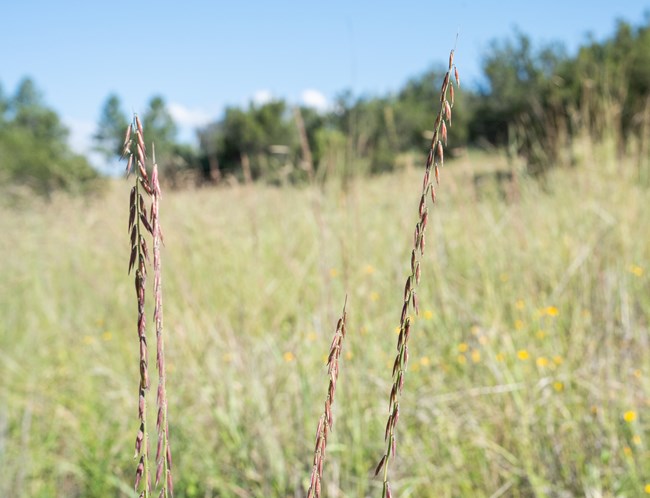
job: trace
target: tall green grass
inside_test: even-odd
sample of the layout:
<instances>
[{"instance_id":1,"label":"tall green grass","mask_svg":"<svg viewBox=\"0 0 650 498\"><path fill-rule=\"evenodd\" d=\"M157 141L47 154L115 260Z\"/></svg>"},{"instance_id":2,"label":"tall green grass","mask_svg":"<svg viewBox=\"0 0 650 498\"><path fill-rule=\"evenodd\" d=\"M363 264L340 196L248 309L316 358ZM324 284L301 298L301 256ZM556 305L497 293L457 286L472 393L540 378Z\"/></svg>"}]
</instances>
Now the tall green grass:
<instances>
[{"instance_id":1,"label":"tall green grass","mask_svg":"<svg viewBox=\"0 0 650 498\"><path fill-rule=\"evenodd\" d=\"M471 175L477 165L502 164L499 156L472 156L449 164L429 230L419 293L421 316L413 319L408 384L402 399L399 451L391 472L393 495L425 497L642 496L650 481L650 343L650 245L649 190L638 187L630 165L594 153L595 162L569 170L551 172L545 186L520 178L517 202L508 203L496 196L474 196ZM337 389L336 430L329 436L323 496L378 496L383 482L371 476L383 446L386 403L399 323L393 304L401 300L412 240L413 193L421 187L421 171L409 171L353 181L343 190L331 182L322 190L251 186L166 194L165 201L165 285L170 432L174 447L175 497L302 497L310 482L314 424L320 413L327 350L343 296L349 294L348 334L343 359L345 374ZM117 180L104 196L89 200L59 198L0 215L0 495L22 497L78 497L133 496L132 438L137 411L133 381L139 376L134 350L132 282L126 276L128 184Z\"/></svg>"}]
</instances>

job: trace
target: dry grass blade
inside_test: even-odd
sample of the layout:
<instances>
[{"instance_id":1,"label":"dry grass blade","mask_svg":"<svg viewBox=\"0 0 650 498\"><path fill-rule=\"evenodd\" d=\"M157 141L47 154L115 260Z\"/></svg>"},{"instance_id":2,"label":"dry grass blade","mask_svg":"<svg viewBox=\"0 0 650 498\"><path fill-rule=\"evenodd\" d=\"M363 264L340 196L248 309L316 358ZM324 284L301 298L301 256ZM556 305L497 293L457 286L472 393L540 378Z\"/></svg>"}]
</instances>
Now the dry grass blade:
<instances>
[{"instance_id":1,"label":"dry grass blade","mask_svg":"<svg viewBox=\"0 0 650 498\"><path fill-rule=\"evenodd\" d=\"M440 97L440 108L435 122L433 135L427 158L418 209L419 220L416 224L410 263L411 274L406 278L400 317L400 328L397 345L397 354L392 371L393 383L389 397L388 416L385 431L386 449L376 468L375 476L383 469L383 477L382 498L390 498L392 494L389 479L389 468L390 456L394 458L396 451L396 427L399 419L400 401L409 356L408 341L410 336L411 322L410 312L419 313L419 308L416 290L420 282L421 268L420 261L424 253L425 245L425 235L428 219L427 200L430 194L433 203L435 200L435 192L431 174L432 168L436 184L440 181L439 167L442 167L444 158L443 147L447 140L447 126L451 126L453 98L451 104L448 99L448 94L453 95L452 71L458 84L458 74L454 61L454 50L451 50L449 60L449 66L442 83Z\"/></svg>"},{"instance_id":2,"label":"dry grass blade","mask_svg":"<svg viewBox=\"0 0 650 498\"><path fill-rule=\"evenodd\" d=\"M129 227L131 246L129 262L129 272L135 267L135 285L138 312L137 327L139 346L139 367L140 373L138 411L139 427L135 443L135 453L134 458L138 459L134 487L136 493L142 484L142 490L139 495L148 498L151 492L151 477L149 471L149 449L146 414L146 399L149 388L148 361L145 304L147 268L146 263L149 257L144 231L153 233L153 229L148 222L144 199L140 189L144 187L145 193L150 193L151 189L145 167L145 160L144 149L140 145L143 141L141 124L137 115L133 123L127 127L123 150L123 157L128 157L127 170L127 175L134 171L135 181L130 193L129 202ZM138 168L131 168L134 163L138 163Z\"/></svg>"},{"instance_id":3,"label":"dry grass blade","mask_svg":"<svg viewBox=\"0 0 650 498\"><path fill-rule=\"evenodd\" d=\"M171 450L169 442L169 433L167 413L167 404L164 347L163 324L163 303L161 257L160 253L162 234L159 218L159 206L161 195L161 191L158 179L158 168L155 157L155 150L152 146L153 160L153 166L151 182L152 193L151 222L153 237L154 296L155 301L154 316L156 334L158 379L157 402L157 415L156 426L158 437L156 456L156 467L155 486L162 482L160 497L166 498L173 494L171 470ZM162 475L166 477L161 480Z\"/></svg>"},{"instance_id":4,"label":"dry grass blade","mask_svg":"<svg viewBox=\"0 0 650 498\"><path fill-rule=\"evenodd\" d=\"M325 402L324 413L320 417L317 429L312 472L310 480L310 485L307 496L309 498L319 498L321 493L321 483L323 466L329 431L332 429L333 419L331 408L334 401L334 397L339 370L339 360L346 331L347 310L346 312L347 301L346 297L341 317L339 318L328 358L328 371L330 379L327 396Z\"/></svg>"}]
</instances>

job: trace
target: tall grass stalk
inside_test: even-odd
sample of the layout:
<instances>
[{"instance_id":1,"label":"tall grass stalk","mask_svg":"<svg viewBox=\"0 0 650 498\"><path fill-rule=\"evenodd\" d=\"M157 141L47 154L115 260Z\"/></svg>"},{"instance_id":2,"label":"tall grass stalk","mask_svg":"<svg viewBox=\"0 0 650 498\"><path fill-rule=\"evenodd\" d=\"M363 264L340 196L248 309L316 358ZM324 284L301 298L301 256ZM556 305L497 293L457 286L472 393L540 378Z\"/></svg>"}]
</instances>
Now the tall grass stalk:
<instances>
[{"instance_id":1,"label":"tall grass stalk","mask_svg":"<svg viewBox=\"0 0 650 498\"><path fill-rule=\"evenodd\" d=\"M440 95L440 107L435 121L433 135L427 158L418 211L419 221L416 223L410 261L411 272L405 282L400 319L400 326L397 347L397 352L392 371L393 383L389 399L388 418L385 430L386 449L375 471L375 475L379 474L383 467L383 485L382 498L388 498L392 496L389 478L389 459L396 455L396 429L399 418L400 403L409 356L408 341L410 336L412 319L409 315L411 311L419 314L417 288L420 282L421 262L425 247L425 235L428 218L428 199L430 194L432 204L436 199L435 188L431 174L433 168L436 186L439 184L440 174L439 169L444 163L443 143L447 144L447 122L451 127L452 109L454 102L454 88L451 80L453 71L457 86L459 86L459 77L454 61L454 49L449 55L449 65L442 84Z\"/></svg>"},{"instance_id":2,"label":"tall grass stalk","mask_svg":"<svg viewBox=\"0 0 650 498\"><path fill-rule=\"evenodd\" d=\"M173 485L171 469L172 463L167 414L167 404L164 347L163 326L163 307L162 276L160 250L163 237L159 219L159 207L161 192L158 175L158 168L155 157L155 148L152 147L153 154L152 185L151 225L153 232L154 295L155 299L154 317L156 333L158 381L157 398L157 411L156 426L158 437L156 456L156 469L155 486L157 487L163 476L161 490L159 496L166 498L173 494Z\"/></svg>"},{"instance_id":3,"label":"tall grass stalk","mask_svg":"<svg viewBox=\"0 0 650 498\"><path fill-rule=\"evenodd\" d=\"M313 466L307 498L319 498L321 495L321 482L328 435L332 428L333 423L332 406L334 398L339 371L339 360L342 349L343 341L346 335L347 305L347 296L346 298L341 317L339 318L333 340L332 341L328 358L328 372L330 380L324 408L324 412L321 416L317 427Z\"/></svg>"},{"instance_id":4,"label":"tall grass stalk","mask_svg":"<svg viewBox=\"0 0 650 498\"><path fill-rule=\"evenodd\" d=\"M126 131L123 149L123 157L128 158L126 170L127 176L134 172L134 184L130 191L129 222L131 253L129 263L129 273L135 267L135 284L138 314L137 327L139 346L139 361L140 371L138 412L139 428L136 438L134 458L138 459L134 488L136 492L142 487L139 497L148 498L152 492L150 469L149 439L147 425L147 395L150 385L148 370L148 359L145 304L146 288L147 264L150 260L145 235L147 231L153 238L154 295L155 302L154 313L156 340L158 378L156 427L157 435L156 467L154 489L158 487L164 473L159 496L165 498L174 493L171 472L171 449L169 445L168 430L163 331L163 308L160 248L162 237L159 219L159 205L161 194L154 148L152 175L150 180L146 168L146 151L142 125L137 114ZM150 217L148 216L142 191L151 197Z\"/></svg>"}]
</instances>

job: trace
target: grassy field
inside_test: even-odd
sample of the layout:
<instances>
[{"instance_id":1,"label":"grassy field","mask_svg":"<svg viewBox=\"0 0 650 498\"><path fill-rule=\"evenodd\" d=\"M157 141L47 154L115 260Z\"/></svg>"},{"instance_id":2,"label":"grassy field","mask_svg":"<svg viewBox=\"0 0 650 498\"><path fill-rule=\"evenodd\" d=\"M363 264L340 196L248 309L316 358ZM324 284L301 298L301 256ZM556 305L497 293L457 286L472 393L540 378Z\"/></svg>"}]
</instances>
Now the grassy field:
<instances>
[{"instance_id":1,"label":"grassy field","mask_svg":"<svg viewBox=\"0 0 650 498\"><path fill-rule=\"evenodd\" d=\"M499 156L472 155L445 166L437 204L431 212L420 290L420 309L409 344L411 356L401 408L398 453L391 473L394 494L403 497L639 497L650 492L650 190L637 186L632 164L596 160L576 169L553 172L543 185L521 177L506 200L490 191L477 195L471 171L503 163ZM326 356L347 292L349 317L323 481L325 497L381 496L381 479L371 476L381 455L400 311L421 185L421 170L409 170L387 176L353 181L345 191L332 182L325 189L253 186L165 193L160 210L165 239L163 258L169 411L176 497L302 497L308 487L315 430L327 389ZM133 444L137 430L138 347L133 279L128 275L128 183L116 180L104 194L91 199L56 198L50 203L2 210L0 231L0 497L90 497L133 496Z\"/></svg>"}]
</instances>

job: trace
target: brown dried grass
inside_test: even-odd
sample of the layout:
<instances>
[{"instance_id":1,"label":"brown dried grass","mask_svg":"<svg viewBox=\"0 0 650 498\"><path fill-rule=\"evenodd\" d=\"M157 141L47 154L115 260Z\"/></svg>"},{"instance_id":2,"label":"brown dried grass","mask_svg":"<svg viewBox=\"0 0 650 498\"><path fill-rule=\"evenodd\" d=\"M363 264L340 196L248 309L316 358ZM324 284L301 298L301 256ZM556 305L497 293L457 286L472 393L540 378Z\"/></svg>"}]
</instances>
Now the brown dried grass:
<instances>
[{"instance_id":1,"label":"brown dried grass","mask_svg":"<svg viewBox=\"0 0 650 498\"><path fill-rule=\"evenodd\" d=\"M130 192L129 225L131 248L129 263L129 273L135 266L135 284L138 313L137 327L139 346L139 359L140 371L138 413L139 429L136 437L134 458L138 459L134 487L136 493L140 489L139 497L148 498L161 482L161 476L165 475L160 490L159 497L166 498L173 495L173 485L171 471L171 453L168 428L164 357L162 279L160 249L162 234L159 221L159 204L161 193L158 178L158 169L155 159L155 150L151 180L146 171L146 151L142 125L137 114L127 129L124 140L123 157L127 159L126 175L134 174L134 184ZM147 396L150 385L149 379L145 305L147 266L150 262L146 236L147 232L153 240L154 294L155 303L154 316L156 335L158 380L157 397L157 416L156 420L157 438L156 465L155 481L152 489L149 465L149 439L147 427ZM150 215L148 216L142 191L151 197Z\"/></svg>"},{"instance_id":2,"label":"brown dried grass","mask_svg":"<svg viewBox=\"0 0 650 498\"><path fill-rule=\"evenodd\" d=\"M440 169L444 162L443 142L447 143L447 123L451 126L454 91L451 76L453 71L457 86L459 85L458 71L454 63L454 49L450 53L448 70L445 74L440 93L440 107L434 126L434 131L426 162L421 194L418 210L418 221L415 227L413 245L410 261L411 272L405 282L400 319L400 327L397 345L397 352L392 371L393 383L389 398L388 417L385 430L386 449L375 470L375 476L383 470L383 485L382 498L388 498L392 496L389 478L389 462L391 455L394 459L396 452L396 429L399 418L400 401L409 357L408 342L411 330L411 318L409 314L413 311L417 316L419 312L417 290L421 275L421 259L424 255L426 230L428 219L428 198L431 197L431 202L435 204L436 194L431 174L432 168L437 186L440 180Z\"/></svg>"},{"instance_id":3,"label":"brown dried grass","mask_svg":"<svg viewBox=\"0 0 650 498\"><path fill-rule=\"evenodd\" d=\"M347 296L340 319L339 318L333 340L332 341L328 358L328 373L330 378L328 390L325 402L324 411L319 420L317 428L312 472L310 480L310 486L308 491L307 498L319 498L321 495L321 482L323 470L323 466L329 432L331 431L333 424L332 406L334 399L339 370L339 360L342 349L343 341L346 335L347 305Z\"/></svg>"}]
</instances>

